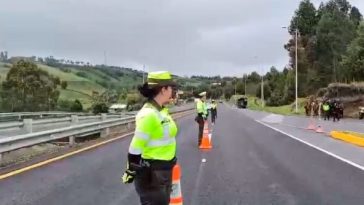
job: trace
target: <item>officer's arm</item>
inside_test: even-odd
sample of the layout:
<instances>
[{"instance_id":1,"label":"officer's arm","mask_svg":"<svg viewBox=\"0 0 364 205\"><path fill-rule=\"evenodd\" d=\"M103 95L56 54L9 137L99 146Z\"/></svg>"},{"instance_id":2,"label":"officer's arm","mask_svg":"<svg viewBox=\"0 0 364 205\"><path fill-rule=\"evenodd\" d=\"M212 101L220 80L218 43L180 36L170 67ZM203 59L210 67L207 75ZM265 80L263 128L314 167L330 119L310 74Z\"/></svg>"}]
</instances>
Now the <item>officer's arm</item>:
<instances>
[{"instance_id":1,"label":"officer's arm","mask_svg":"<svg viewBox=\"0 0 364 205\"><path fill-rule=\"evenodd\" d=\"M148 113L143 116L139 116L136 120L136 126L133 138L129 147L128 160L129 164L129 168L134 169L132 168L137 168L140 164L141 156L148 141L150 140L151 134L155 128L156 124L155 115L154 113Z\"/></svg>"},{"instance_id":2,"label":"officer's arm","mask_svg":"<svg viewBox=\"0 0 364 205\"><path fill-rule=\"evenodd\" d=\"M136 126L134 135L132 139L132 141L129 147L127 167L125 172L122 178L123 183L129 183L133 182L137 170L141 169L141 157L143 152L146 145L150 139L150 133L152 133L151 128L155 127L154 122L154 116L153 116L149 114L142 116L138 116L136 119Z\"/></svg>"}]
</instances>

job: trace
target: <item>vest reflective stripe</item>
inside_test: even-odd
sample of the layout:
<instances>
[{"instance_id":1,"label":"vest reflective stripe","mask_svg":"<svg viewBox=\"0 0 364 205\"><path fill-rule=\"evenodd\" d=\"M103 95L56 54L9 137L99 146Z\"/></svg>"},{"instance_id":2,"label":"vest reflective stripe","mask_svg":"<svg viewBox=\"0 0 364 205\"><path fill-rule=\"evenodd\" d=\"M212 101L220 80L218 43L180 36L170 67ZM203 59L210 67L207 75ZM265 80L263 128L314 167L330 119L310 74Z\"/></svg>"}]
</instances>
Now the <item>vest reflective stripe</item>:
<instances>
[{"instance_id":1,"label":"vest reflective stripe","mask_svg":"<svg viewBox=\"0 0 364 205\"><path fill-rule=\"evenodd\" d=\"M170 138L168 139L154 140L150 140L147 145L149 147L158 147L171 145L175 143L176 143L176 142L175 138Z\"/></svg>"},{"instance_id":2,"label":"vest reflective stripe","mask_svg":"<svg viewBox=\"0 0 364 205\"><path fill-rule=\"evenodd\" d=\"M129 153L135 155L141 155L142 154L142 150L138 148L136 148L132 146L130 146L129 149Z\"/></svg>"},{"instance_id":3,"label":"vest reflective stripe","mask_svg":"<svg viewBox=\"0 0 364 205\"><path fill-rule=\"evenodd\" d=\"M135 131L134 137L147 141L150 139L150 135L141 131Z\"/></svg>"}]
</instances>

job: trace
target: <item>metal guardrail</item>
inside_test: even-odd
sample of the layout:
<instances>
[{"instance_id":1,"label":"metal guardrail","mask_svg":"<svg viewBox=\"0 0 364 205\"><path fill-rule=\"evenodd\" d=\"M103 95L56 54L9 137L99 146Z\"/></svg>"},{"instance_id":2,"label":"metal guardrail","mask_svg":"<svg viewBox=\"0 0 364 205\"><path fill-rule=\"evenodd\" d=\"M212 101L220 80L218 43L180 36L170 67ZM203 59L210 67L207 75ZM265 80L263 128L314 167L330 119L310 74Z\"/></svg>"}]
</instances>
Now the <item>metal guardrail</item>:
<instances>
[{"instance_id":1,"label":"metal guardrail","mask_svg":"<svg viewBox=\"0 0 364 205\"><path fill-rule=\"evenodd\" d=\"M91 113L77 112L16 112L12 113L0 113L0 123L9 123L14 122L12 123L20 122L25 119L41 120L44 119L53 119L69 117L73 115L88 117L94 116L95 115ZM124 115L133 115L136 113L134 112L123 112ZM117 114L115 114L106 114L109 116L113 116Z\"/></svg>"},{"instance_id":2,"label":"metal guardrail","mask_svg":"<svg viewBox=\"0 0 364 205\"><path fill-rule=\"evenodd\" d=\"M73 144L76 137L86 136L91 133L101 133L101 137L105 136L109 134L109 128L122 125L127 125L128 127L135 122L135 116L118 119L108 119L98 122L94 122L85 124L75 125L63 128L56 129L38 132L25 134L11 137L1 138L0 141L0 161L3 153L30 146L51 141L65 138L69 137L69 143ZM190 111L194 108L187 108L189 109L177 110L170 114L175 114Z\"/></svg>"},{"instance_id":3,"label":"metal guardrail","mask_svg":"<svg viewBox=\"0 0 364 205\"><path fill-rule=\"evenodd\" d=\"M123 114L117 115L108 115L104 114L106 115L88 116L84 116L72 115L69 117L57 118L43 119L35 120L29 119L25 119L21 122L16 122L0 123L0 130L2 129L19 128L24 127L26 123L30 123L32 125L41 125L57 123L62 123L76 121L93 120L101 120L104 118L106 119L119 118L123 117Z\"/></svg>"}]
</instances>

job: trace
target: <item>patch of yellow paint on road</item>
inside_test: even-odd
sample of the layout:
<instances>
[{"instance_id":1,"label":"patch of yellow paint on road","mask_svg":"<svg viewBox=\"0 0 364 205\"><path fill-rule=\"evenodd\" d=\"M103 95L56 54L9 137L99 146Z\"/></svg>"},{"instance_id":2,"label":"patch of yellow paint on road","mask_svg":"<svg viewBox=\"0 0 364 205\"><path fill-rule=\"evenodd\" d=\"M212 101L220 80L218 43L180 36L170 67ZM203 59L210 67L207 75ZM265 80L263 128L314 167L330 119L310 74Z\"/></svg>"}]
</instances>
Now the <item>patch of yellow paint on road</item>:
<instances>
[{"instance_id":1,"label":"patch of yellow paint on road","mask_svg":"<svg viewBox=\"0 0 364 205\"><path fill-rule=\"evenodd\" d=\"M343 141L356 145L364 147L364 138L363 138L361 133L350 132L340 131L333 131L330 133L331 137L342 140Z\"/></svg>"}]
</instances>

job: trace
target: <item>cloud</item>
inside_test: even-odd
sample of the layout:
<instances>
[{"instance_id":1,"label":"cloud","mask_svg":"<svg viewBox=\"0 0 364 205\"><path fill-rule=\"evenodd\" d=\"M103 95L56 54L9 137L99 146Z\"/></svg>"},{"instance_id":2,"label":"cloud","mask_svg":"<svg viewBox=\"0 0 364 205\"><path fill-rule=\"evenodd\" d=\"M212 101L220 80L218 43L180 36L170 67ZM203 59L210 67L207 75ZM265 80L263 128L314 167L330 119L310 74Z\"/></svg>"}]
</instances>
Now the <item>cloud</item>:
<instances>
[{"instance_id":1,"label":"cloud","mask_svg":"<svg viewBox=\"0 0 364 205\"><path fill-rule=\"evenodd\" d=\"M153 70L165 69L181 75L192 75L196 74L211 75L237 75L254 70L267 70L273 65L282 68L288 63L288 54L283 48L289 37L286 31L281 28L289 23L294 11L298 6L299 0L256 0L252 1L234 0L155 0L151 1L131 0L107 0L103 1L95 0L35 0L31 1L14 0L3 2L0 8L0 48L8 50L11 55L36 55L45 56L50 55L72 59L89 61L93 63L104 63L104 51L106 51L108 64L133 67L141 70L144 63L148 71ZM351 3L364 9L364 3L357 0Z\"/></svg>"}]
</instances>

